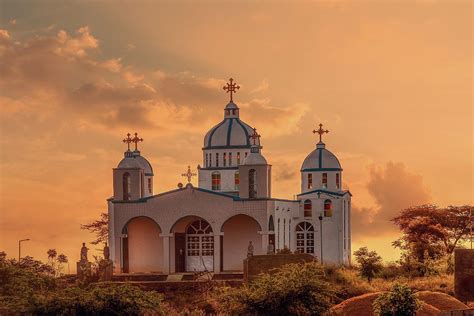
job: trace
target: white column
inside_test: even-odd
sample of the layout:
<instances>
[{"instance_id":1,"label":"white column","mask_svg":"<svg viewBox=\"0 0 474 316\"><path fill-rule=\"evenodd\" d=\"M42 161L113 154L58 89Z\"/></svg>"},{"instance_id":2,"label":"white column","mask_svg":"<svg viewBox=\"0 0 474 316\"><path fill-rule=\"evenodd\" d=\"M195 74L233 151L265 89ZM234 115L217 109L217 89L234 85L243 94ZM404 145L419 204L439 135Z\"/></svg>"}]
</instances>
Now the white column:
<instances>
[{"instance_id":1,"label":"white column","mask_svg":"<svg viewBox=\"0 0 474 316\"><path fill-rule=\"evenodd\" d=\"M263 255L267 253L267 251L269 240L268 231L262 232L264 231L259 231L259 232L262 236L262 253L255 255Z\"/></svg>"},{"instance_id":2,"label":"white column","mask_svg":"<svg viewBox=\"0 0 474 316\"><path fill-rule=\"evenodd\" d=\"M215 274L220 273L221 269L221 262L220 258L221 248L222 246L220 240L220 236L224 234L223 233L219 233L214 235L214 272Z\"/></svg>"},{"instance_id":3,"label":"white column","mask_svg":"<svg viewBox=\"0 0 474 316\"><path fill-rule=\"evenodd\" d=\"M160 234L161 238L162 236L163 244L163 273L165 274L169 274L170 272L170 236L172 235L166 234Z\"/></svg>"}]
</instances>

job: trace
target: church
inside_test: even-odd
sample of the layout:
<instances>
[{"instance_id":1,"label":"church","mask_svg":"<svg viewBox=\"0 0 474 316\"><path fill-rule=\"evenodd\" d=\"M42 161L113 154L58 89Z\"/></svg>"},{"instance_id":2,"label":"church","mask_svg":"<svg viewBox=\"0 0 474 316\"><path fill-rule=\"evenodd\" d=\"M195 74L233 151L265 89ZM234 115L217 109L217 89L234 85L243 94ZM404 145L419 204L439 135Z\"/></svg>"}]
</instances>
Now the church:
<instances>
[{"instance_id":1,"label":"church","mask_svg":"<svg viewBox=\"0 0 474 316\"><path fill-rule=\"evenodd\" d=\"M342 167L336 156L327 149L321 137L327 132L319 123L319 129L312 132L319 135L319 141L303 161L300 169L301 179L300 193L292 200L272 197L272 166L263 155L261 141L256 129L241 120L239 107L233 100L233 94L240 88L231 78L223 89L230 94L230 102L224 107L223 120L209 130L204 137L203 146L202 166L198 164L198 188L190 184L193 173L189 167L187 173L188 183L166 192L154 193L154 171L152 165L138 149L138 143L144 140L136 133L123 140L128 146L123 158L113 170L113 196L108 199L109 231L109 245L115 273L181 273L201 271L210 271L214 273L238 272L243 270L243 261L247 256L250 243L255 255L277 252L286 248L293 252L313 254L320 262L342 265L350 265L351 249L351 192L342 188Z\"/></svg>"}]
</instances>

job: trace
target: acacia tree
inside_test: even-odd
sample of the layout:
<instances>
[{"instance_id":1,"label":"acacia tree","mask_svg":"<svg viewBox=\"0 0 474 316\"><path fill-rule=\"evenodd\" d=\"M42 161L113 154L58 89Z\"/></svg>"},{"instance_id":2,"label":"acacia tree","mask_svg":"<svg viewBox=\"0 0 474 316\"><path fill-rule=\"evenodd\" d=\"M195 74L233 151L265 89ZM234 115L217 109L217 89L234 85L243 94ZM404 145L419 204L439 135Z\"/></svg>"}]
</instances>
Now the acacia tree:
<instances>
[{"instance_id":1,"label":"acacia tree","mask_svg":"<svg viewBox=\"0 0 474 316\"><path fill-rule=\"evenodd\" d=\"M354 252L355 260L359 264L360 268L360 273L362 276L367 278L370 284L372 279L382 268L382 258L374 251L369 251L367 247L362 247L358 249L358 250Z\"/></svg>"},{"instance_id":2,"label":"acacia tree","mask_svg":"<svg viewBox=\"0 0 474 316\"><path fill-rule=\"evenodd\" d=\"M446 208L440 208L435 205L429 204L407 208L401 211L399 216L391 219L400 229L403 234L401 238L393 243L394 246L406 251L411 255L415 256L420 262L424 261L426 250L432 259L444 255L450 257L458 244L468 239L470 230L470 210L472 207L468 205L462 206L450 206Z\"/></svg>"},{"instance_id":3,"label":"acacia tree","mask_svg":"<svg viewBox=\"0 0 474 316\"><path fill-rule=\"evenodd\" d=\"M108 221L109 223L108 213L102 212L99 219L92 222L88 224L81 225L81 229L86 230L87 230L91 233L95 234L96 237L97 238L90 243L96 245L98 244L108 242Z\"/></svg>"}]
</instances>

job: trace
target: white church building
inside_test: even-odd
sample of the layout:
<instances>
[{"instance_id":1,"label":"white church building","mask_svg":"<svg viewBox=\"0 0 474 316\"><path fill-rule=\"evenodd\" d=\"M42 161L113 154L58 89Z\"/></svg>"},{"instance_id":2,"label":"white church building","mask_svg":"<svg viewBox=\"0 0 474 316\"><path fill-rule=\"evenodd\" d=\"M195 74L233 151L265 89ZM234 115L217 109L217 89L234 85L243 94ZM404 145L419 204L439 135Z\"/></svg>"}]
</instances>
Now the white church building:
<instances>
[{"instance_id":1,"label":"white church building","mask_svg":"<svg viewBox=\"0 0 474 316\"><path fill-rule=\"evenodd\" d=\"M274 247L276 251L287 248L291 251L312 254L324 263L349 264L351 253L351 192L342 189L342 168L336 156L327 149L321 138L328 131L322 129L322 124L314 133L319 134L319 141L301 164L301 191L293 200L272 197L272 167L262 153L260 137L254 129L240 119L239 107L233 101L233 95L239 87L231 80L224 89L230 93L230 102L225 106L223 120L209 130L204 138L202 167L198 165L198 188L189 183L168 192L155 193L153 188L154 174L152 165L139 151L137 145L143 139L129 134L124 141L128 146L123 158L113 170L113 195L108 201L109 227L109 245L115 273L127 273L148 272L169 274L207 270L216 273L243 271L243 260L247 257L248 245L252 242L254 255L265 254ZM131 142L135 144L135 150L130 149ZM192 174L188 168L189 182Z\"/></svg>"}]
</instances>

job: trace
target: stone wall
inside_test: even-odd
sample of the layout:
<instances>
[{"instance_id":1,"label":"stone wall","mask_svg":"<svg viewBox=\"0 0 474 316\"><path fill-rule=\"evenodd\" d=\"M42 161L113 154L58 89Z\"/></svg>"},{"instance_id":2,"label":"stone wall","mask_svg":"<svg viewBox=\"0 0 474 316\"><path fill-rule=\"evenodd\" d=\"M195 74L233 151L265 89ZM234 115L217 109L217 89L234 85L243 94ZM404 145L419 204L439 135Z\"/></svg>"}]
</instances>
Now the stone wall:
<instances>
[{"instance_id":1,"label":"stone wall","mask_svg":"<svg viewBox=\"0 0 474 316\"><path fill-rule=\"evenodd\" d=\"M282 266L286 264L292 263L296 263L309 262L315 260L315 258L308 254L274 254L272 255L256 255L251 257L244 260L244 281L247 282L251 281L261 273L271 272L272 269L280 268Z\"/></svg>"},{"instance_id":2,"label":"stone wall","mask_svg":"<svg viewBox=\"0 0 474 316\"><path fill-rule=\"evenodd\" d=\"M463 302L474 301L474 249L455 249L455 270L454 287L455 297Z\"/></svg>"}]
</instances>

